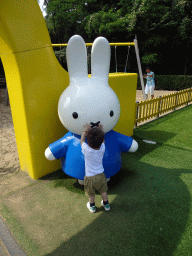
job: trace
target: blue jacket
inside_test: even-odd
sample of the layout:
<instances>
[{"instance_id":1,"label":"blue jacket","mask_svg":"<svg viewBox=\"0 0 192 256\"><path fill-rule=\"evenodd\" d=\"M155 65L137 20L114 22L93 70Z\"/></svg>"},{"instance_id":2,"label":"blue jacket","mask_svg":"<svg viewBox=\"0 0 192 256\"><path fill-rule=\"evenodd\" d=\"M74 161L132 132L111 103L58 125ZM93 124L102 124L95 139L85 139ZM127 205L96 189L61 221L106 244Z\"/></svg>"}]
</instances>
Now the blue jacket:
<instances>
[{"instance_id":1,"label":"blue jacket","mask_svg":"<svg viewBox=\"0 0 192 256\"><path fill-rule=\"evenodd\" d=\"M85 167L84 156L81 150L81 146L80 142L81 136L68 132L64 137L49 145L50 150L56 159L61 159L62 164L62 168L65 173L70 176L77 179L83 180L85 175ZM122 152L127 152L130 148L132 144L133 139L131 137L123 135L112 130L105 134L105 151L103 160L104 172L107 178L109 178L114 175L120 170L122 162L121 155Z\"/></svg>"}]
</instances>

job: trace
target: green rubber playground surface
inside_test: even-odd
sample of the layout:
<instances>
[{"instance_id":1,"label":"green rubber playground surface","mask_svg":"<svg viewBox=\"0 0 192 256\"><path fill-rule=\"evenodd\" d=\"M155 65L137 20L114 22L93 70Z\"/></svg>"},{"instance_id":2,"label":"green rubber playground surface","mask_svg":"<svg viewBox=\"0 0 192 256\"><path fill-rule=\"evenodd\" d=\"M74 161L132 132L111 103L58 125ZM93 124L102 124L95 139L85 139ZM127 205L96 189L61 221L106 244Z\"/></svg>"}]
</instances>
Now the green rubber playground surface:
<instances>
[{"instance_id":1,"label":"green rubber playground surface","mask_svg":"<svg viewBox=\"0 0 192 256\"><path fill-rule=\"evenodd\" d=\"M80 256L91 255L110 255L149 256L160 255L187 256L192 255L192 165L192 107L191 105L139 127L134 132L134 138L139 144L138 152L123 154L123 163L121 171L109 181L109 200L111 204L111 211L106 213L100 205L100 195L96 196L97 213L93 214L89 212L86 206L87 200L82 187L73 179L67 176L60 170L39 180L32 180L25 172L18 172L0 179L0 213L28 256L44 255L48 256L63 255L76 255ZM157 144L146 144L143 140L152 140Z\"/></svg>"}]
</instances>

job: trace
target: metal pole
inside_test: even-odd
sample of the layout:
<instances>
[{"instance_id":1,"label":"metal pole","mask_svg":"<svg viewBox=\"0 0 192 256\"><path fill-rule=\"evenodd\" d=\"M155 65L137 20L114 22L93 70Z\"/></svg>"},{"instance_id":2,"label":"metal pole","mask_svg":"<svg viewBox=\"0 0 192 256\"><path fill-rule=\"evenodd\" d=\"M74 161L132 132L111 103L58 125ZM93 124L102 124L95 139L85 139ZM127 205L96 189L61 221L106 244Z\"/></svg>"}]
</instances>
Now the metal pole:
<instances>
[{"instance_id":1,"label":"metal pole","mask_svg":"<svg viewBox=\"0 0 192 256\"><path fill-rule=\"evenodd\" d=\"M125 43L126 42L122 43L109 43L111 47L112 46L134 46L134 42L129 42ZM66 44L52 44L52 47L65 47L68 45ZM86 46L91 46L94 44L92 43L86 43Z\"/></svg>"},{"instance_id":2,"label":"metal pole","mask_svg":"<svg viewBox=\"0 0 192 256\"><path fill-rule=\"evenodd\" d=\"M136 55L138 68L139 70L139 75L141 83L143 96L143 97L145 101L146 99L144 88L144 83L143 76L142 72L140 59L139 54L139 50L138 46L137 37L135 36L134 42Z\"/></svg>"}]
</instances>

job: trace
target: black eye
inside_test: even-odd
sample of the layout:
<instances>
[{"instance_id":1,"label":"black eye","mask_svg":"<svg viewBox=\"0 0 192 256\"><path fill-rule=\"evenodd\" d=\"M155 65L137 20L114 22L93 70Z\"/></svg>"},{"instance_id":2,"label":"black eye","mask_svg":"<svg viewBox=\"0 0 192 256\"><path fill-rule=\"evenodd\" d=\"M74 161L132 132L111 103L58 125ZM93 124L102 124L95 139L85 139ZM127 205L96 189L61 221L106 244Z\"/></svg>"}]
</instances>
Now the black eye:
<instances>
[{"instance_id":1,"label":"black eye","mask_svg":"<svg viewBox=\"0 0 192 256\"><path fill-rule=\"evenodd\" d=\"M111 118L114 114L114 113L111 109L110 114Z\"/></svg>"},{"instance_id":2,"label":"black eye","mask_svg":"<svg viewBox=\"0 0 192 256\"><path fill-rule=\"evenodd\" d=\"M78 117L78 113L77 112L73 112L72 115L74 119L77 119Z\"/></svg>"}]
</instances>

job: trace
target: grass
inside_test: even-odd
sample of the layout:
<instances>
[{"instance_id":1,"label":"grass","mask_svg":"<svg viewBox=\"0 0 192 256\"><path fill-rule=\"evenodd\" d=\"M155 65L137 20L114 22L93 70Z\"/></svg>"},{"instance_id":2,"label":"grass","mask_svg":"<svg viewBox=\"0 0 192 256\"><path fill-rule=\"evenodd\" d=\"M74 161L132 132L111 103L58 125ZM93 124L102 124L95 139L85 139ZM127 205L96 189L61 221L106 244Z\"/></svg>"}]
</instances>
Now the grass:
<instances>
[{"instance_id":1,"label":"grass","mask_svg":"<svg viewBox=\"0 0 192 256\"><path fill-rule=\"evenodd\" d=\"M160 255L179 256L192 255L192 209L191 205L192 187L192 132L191 128L192 112L192 105L139 127L134 132L134 138L139 144L138 152L123 154L123 163L121 171L110 180L108 193L111 204L111 211L106 213L100 205L100 195L96 196L97 213L91 215L86 207L87 199L84 194L83 188L75 180L68 177L60 170L36 181L30 179L27 174L21 172L0 179L1 188L4 193L0 200L1 204L0 211L6 221L28 256L39 255L53 256L58 255L103 255L156 256ZM145 144L142 139L154 140L157 144ZM6 190L6 184L11 184L15 182L15 187Z\"/></svg>"}]
</instances>

